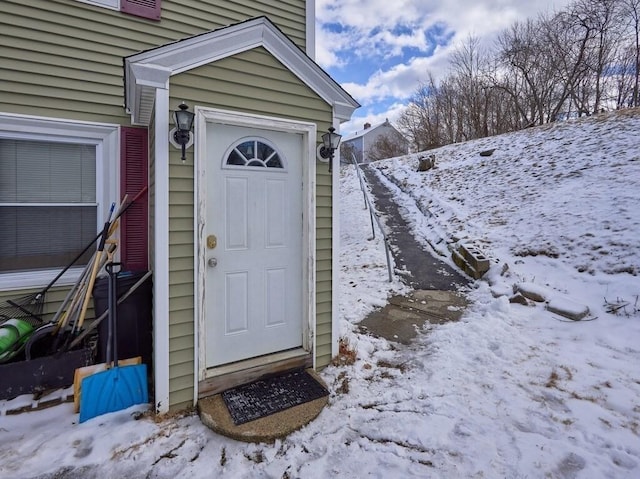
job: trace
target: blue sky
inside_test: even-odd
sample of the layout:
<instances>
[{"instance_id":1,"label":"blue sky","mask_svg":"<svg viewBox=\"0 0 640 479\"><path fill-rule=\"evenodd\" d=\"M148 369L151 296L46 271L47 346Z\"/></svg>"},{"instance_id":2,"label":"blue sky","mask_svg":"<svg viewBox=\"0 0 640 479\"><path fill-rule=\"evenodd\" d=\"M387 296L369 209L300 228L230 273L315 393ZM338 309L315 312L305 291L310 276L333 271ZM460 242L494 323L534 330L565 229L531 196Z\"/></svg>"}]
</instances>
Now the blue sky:
<instances>
[{"instance_id":1,"label":"blue sky","mask_svg":"<svg viewBox=\"0 0 640 479\"><path fill-rule=\"evenodd\" d=\"M487 48L491 48L497 33L517 21L542 13L564 8L571 0L316 0L317 25L316 30L316 61L363 106L354 113L353 120L342 125L341 132L346 135L362 129L365 122L373 124L381 123L387 118L393 123L404 108L411 96L430 73L439 78L447 74L449 53L471 36L479 37Z\"/></svg>"}]
</instances>

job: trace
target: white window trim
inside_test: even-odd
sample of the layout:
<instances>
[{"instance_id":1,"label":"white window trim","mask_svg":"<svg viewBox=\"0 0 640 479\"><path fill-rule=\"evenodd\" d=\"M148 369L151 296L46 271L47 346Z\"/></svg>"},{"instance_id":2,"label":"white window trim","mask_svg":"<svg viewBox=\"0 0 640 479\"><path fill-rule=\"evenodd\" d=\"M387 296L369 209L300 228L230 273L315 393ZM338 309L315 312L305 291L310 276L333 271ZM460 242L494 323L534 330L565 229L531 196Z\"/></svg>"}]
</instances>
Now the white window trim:
<instances>
[{"instance_id":1,"label":"white window trim","mask_svg":"<svg viewBox=\"0 0 640 479\"><path fill-rule=\"evenodd\" d=\"M52 118L0 113L0 138L53 141L90 144L96 145L96 199L97 205L96 236L100 230L112 202L119 198L119 181L120 134L119 125L88 122ZM53 269L34 272L8 273L0 274L0 291L44 287L59 273L60 269ZM84 268L75 267L68 270L66 274L57 281L56 285L74 284Z\"/></svg>"},{"instance_id":2,"label":"white window trim","mask_svg":"<svg viewBox=\"0 0 640 479\"><path fill-rule=\"evenodd\" d=\"M77 1L88 4L102 7L118 11L120 10L120 0L77 0Z\"/></svg>"}]
</instances>

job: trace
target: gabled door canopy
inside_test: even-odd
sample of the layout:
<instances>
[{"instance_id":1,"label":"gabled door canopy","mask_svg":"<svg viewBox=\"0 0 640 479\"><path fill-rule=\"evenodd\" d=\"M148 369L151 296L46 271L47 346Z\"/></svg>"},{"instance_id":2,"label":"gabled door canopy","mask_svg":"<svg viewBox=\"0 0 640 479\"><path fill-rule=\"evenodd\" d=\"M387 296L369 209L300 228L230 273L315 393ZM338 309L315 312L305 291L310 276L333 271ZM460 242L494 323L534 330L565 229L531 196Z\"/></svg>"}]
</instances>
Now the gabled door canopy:
<instances>
[{"instance_id":1,"label":"gabled door canopy","mask_svg":"<svg viewBox=\"0 0 640 479\"><path fill-rule=\"evenodd\" d=\"M150 121L155 99L155 90L159 88L168 89L170 76L258 47L263 47L324 100L333 107L335 118L346 121L350 119L354 110L360 106L344 89L276 27L267 17L263 16L182 40L126 57L124 65L126 108L132 116L132 124L147 126Z\"/></svg>"}]
</instances>

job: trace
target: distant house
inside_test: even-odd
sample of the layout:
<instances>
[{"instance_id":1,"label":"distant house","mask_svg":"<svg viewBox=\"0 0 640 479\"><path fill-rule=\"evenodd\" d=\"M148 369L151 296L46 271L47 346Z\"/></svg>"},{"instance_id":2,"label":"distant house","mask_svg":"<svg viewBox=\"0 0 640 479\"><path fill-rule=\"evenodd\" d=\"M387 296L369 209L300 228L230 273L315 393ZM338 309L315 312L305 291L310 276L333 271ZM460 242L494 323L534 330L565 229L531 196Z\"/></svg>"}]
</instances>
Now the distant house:
<instances>
[{"instance_id":1,"label":"distant house","mask_svg":"<svg viewBox=\"0 0 640 479\"><path fill-rule=\"evenodd\" d=\"M408 153L409 141L397 130L392 126L387 118L383 123L373 126L369 123L364 123L364 129L356 132L348 136L343 139L343 152L347 152L343 160L347 162L351 162L350 153L356 156L357 163L365 163L381 159L402 155Z\"/></svg>"}]
</instances>

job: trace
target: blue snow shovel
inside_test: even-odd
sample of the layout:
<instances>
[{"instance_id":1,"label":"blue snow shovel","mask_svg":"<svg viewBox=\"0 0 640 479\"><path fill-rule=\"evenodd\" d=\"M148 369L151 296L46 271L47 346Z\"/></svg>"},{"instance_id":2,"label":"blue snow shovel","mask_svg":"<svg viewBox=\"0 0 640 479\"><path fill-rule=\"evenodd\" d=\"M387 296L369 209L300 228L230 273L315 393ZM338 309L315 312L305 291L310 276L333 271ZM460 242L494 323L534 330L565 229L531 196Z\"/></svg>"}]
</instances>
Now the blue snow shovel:
<instances>
[{"instance_id":1,"label":"blue snow shovel","mask_svg":"<svg viewBox=\"0 0 640 479\"><path fill-rule=\"evenodd\" d=\"M86 377L81 381L80 412L79 423L100 415L125 409L133 405L148 403L147 373L146 364L118 367L117 340L117 319L116 315L117 305L117 272L115 268L121 265L117 263L109 262L104 266L109 276L108 301L108 335L106 356L107 364L111 363L111 355L113 355L113 367Z\"/></svg>"}]
</instances>

